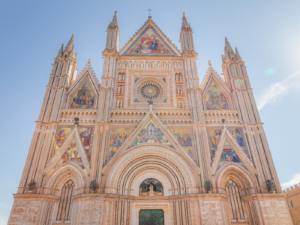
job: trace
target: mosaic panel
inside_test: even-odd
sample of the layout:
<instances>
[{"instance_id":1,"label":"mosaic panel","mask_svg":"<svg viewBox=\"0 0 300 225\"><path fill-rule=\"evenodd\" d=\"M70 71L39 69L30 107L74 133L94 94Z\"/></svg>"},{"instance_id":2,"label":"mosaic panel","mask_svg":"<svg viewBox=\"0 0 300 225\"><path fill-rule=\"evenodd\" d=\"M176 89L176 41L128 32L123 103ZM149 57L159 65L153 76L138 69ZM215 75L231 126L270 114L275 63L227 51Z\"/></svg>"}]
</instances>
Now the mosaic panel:
<instances>
[{"instance_id":1,"label":"mosaic panel","mask_svg":"<svg viewBox=\"0 0 300 225\"><path fill-rule=\"evenodd\" d=\"M92 90L90 83L87 78L79 87L76 91L72 96L70 106L70 108L78 108L85 109L94 108L95 97L96 97Z\"/></svg>"},{"instance_id":2,"label":"mosaic panel","mask_svg":"<svg viewBox=\"0 0 300 225\"><path fill-rule=\"evenodd\" d=\"M205 103L207 111L208 110L225 110L229 109L228 100L221 91L219 87L213 82L212 83L208 92L205 98Z\"/></svg>"},{"instance_id":3,"label":"mosaic panel","mask_svg":"<svg viewBox=\"0 0 300 225\"><path fill-rule=\"evenodd\" d=\"M157 55L164 56L162 55L169 56L175 56L175 54L170 48L156 32L151 26L149 26L125 53L125 55L150 55L154 56Z\"/></svg>"}]
</instances>

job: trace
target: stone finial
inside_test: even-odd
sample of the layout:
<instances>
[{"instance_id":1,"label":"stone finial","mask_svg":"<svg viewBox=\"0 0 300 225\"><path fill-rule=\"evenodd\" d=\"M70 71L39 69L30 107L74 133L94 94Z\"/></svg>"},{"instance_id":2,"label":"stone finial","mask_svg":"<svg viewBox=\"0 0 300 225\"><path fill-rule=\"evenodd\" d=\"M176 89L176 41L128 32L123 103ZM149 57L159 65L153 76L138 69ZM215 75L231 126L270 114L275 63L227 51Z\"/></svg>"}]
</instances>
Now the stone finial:
<instances>
[{"instance_id":1,"label":"stone finial","mask_svg":"<svg viewBox=\"0 0 300 225\"><path fill-rule=\"evenodd\" d=\"M79 124L79 118L77 117L74 118L74 124L76 128Z\"/></svg>"},{"instance_id":2,"label":"stone finial","mask_svg":"<svg viewBox=\"0 0 300 225\"><path fill-rule=\"evenodd\" d=\"M91 65L91 59L89 57L88 64L86 65Z\"/></svg>"},{"instance_id":3,"label":"stone finial","mask_svg":"<svg viewBox=\"0 0 300 225\"><path fill-rule=\"evenodd\" d=\"M212 65L210 60L208 60L208 63L209 67L212 67Z\"/></svg>"}]
</instances>

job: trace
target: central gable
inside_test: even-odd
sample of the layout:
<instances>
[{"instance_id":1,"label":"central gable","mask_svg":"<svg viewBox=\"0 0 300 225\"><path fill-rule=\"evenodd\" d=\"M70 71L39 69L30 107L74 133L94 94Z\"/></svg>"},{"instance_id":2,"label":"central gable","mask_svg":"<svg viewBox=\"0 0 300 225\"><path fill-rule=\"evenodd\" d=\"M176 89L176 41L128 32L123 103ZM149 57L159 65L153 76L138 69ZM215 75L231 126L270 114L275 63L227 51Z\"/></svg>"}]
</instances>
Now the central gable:
<instances>
[{"instance_id":1,"label":"central gable","mask_svg":"<svg viewBox=\"0 0 300 225\"><path fill-rule=\"evenodd\" d=\"M157 56L172 57L176 57L181 56L180 52L175 46L163 33L155 24L150 18L143 26L140 30L138 30L134 36L125 45L120 52L120 56Z\"/></svg>"}]
</instances>

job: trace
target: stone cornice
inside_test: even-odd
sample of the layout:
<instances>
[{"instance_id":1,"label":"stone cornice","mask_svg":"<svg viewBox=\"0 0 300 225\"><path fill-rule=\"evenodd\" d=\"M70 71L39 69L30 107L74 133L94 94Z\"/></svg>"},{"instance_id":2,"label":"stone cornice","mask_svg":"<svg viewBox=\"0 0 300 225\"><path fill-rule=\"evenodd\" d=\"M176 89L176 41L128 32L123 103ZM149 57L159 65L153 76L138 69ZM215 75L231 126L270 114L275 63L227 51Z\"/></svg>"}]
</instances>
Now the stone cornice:
<instances>
[{"instance_id":1,"label":"stone cornice","mask_svg":"<svg viewBox=\"0 0 300 225\"><path fill-rule=\"evenodd\" d=\"M118 56L118 51L115 49L108 49L106 48L102 53L103 56Z\"/></svg>"},{"instance_id":2,"label":"stone cornice","mask_svg":"<svg viewBox=\"0 0 300 225\"><path fill-rule=\"evenodd\" d=\"M241 196L241 198L245 201L256 200L260 200L275 199L282 198L286 199L286 194L282 193L260 193L262 194L257 193L256 194L252 194Z\"/></svg>"},{"instance_id":3,"label":"stone cornice","mask_svg":"<svg viewBox=\"0 0 300 225\"><path fill-rule=\"evenodd\" d=\"M118 201L170 201L194 199L200 198L203 199L207 198L222 199L226 200L228 199L227 195L223 194L214 193L196 194L177 195L173 196L128 196L124 195L108 194L101 194L92 193L88 194L83 194L75 195L73 199L74 201L79 200L87 200L101 199L105 200L110 199L114 199Z\"/></svg>"},{"instance_id":4,"label":"stone cornice","mask_svg":"<svg viewBox=\"0 0 300 225\"><path fill-rule=\"evenodd\" d=\"M170 56L161 56L157 57L149 56L122 56L118 55L117 59L122 60L126 60L124 59L131 60L156 60L154 61L161 60L181 60L184 59L180 56L176 57L177 56L168 57Z\"/></svg>"},{"instance_id":5,"label":"stone cornice","mask_svg":"<svg viewBox=\"0 0 300 225\"><path fill-rule=\"evenodd\" d=\"M187 50L183 52L182 55L183 59L185 57L197 57L198 55L198 53L193 50L191 51L187 51Z\"/></svg>"},{"instance_id":6,"label":"stone cornice","mask_svg":"<svg viewBox=\"0 0 300 225\"><path fill-rule=\"evenodd\" d=\"M34 199L52 201L58 201L60 197L58 196L51 195L45 194L13 194L15 200L16 199Z\"/></svg>"}]
</instances>

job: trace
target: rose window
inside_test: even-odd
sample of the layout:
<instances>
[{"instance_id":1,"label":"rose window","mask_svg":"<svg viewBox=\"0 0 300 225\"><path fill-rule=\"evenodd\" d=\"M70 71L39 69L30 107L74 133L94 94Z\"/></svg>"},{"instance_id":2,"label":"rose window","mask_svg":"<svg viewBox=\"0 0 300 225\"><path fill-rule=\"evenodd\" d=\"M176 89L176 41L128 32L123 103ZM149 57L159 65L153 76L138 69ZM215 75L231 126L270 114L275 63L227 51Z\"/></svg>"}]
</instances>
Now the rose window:
<instances>
[{"instance_id":1,"label":"rose window","mask_svg":"<svg viewBox=\"0 0 300 225\"><path fill-rule=\"evenodd\" d=\"M154 100L152 101L159 99L163 94L163 88L159 83L152 81L144 81L146 82L142 82L138 87L137 94L138 92L139 97L147 101L150 100Z\"/></svg>"}]
</instances>

